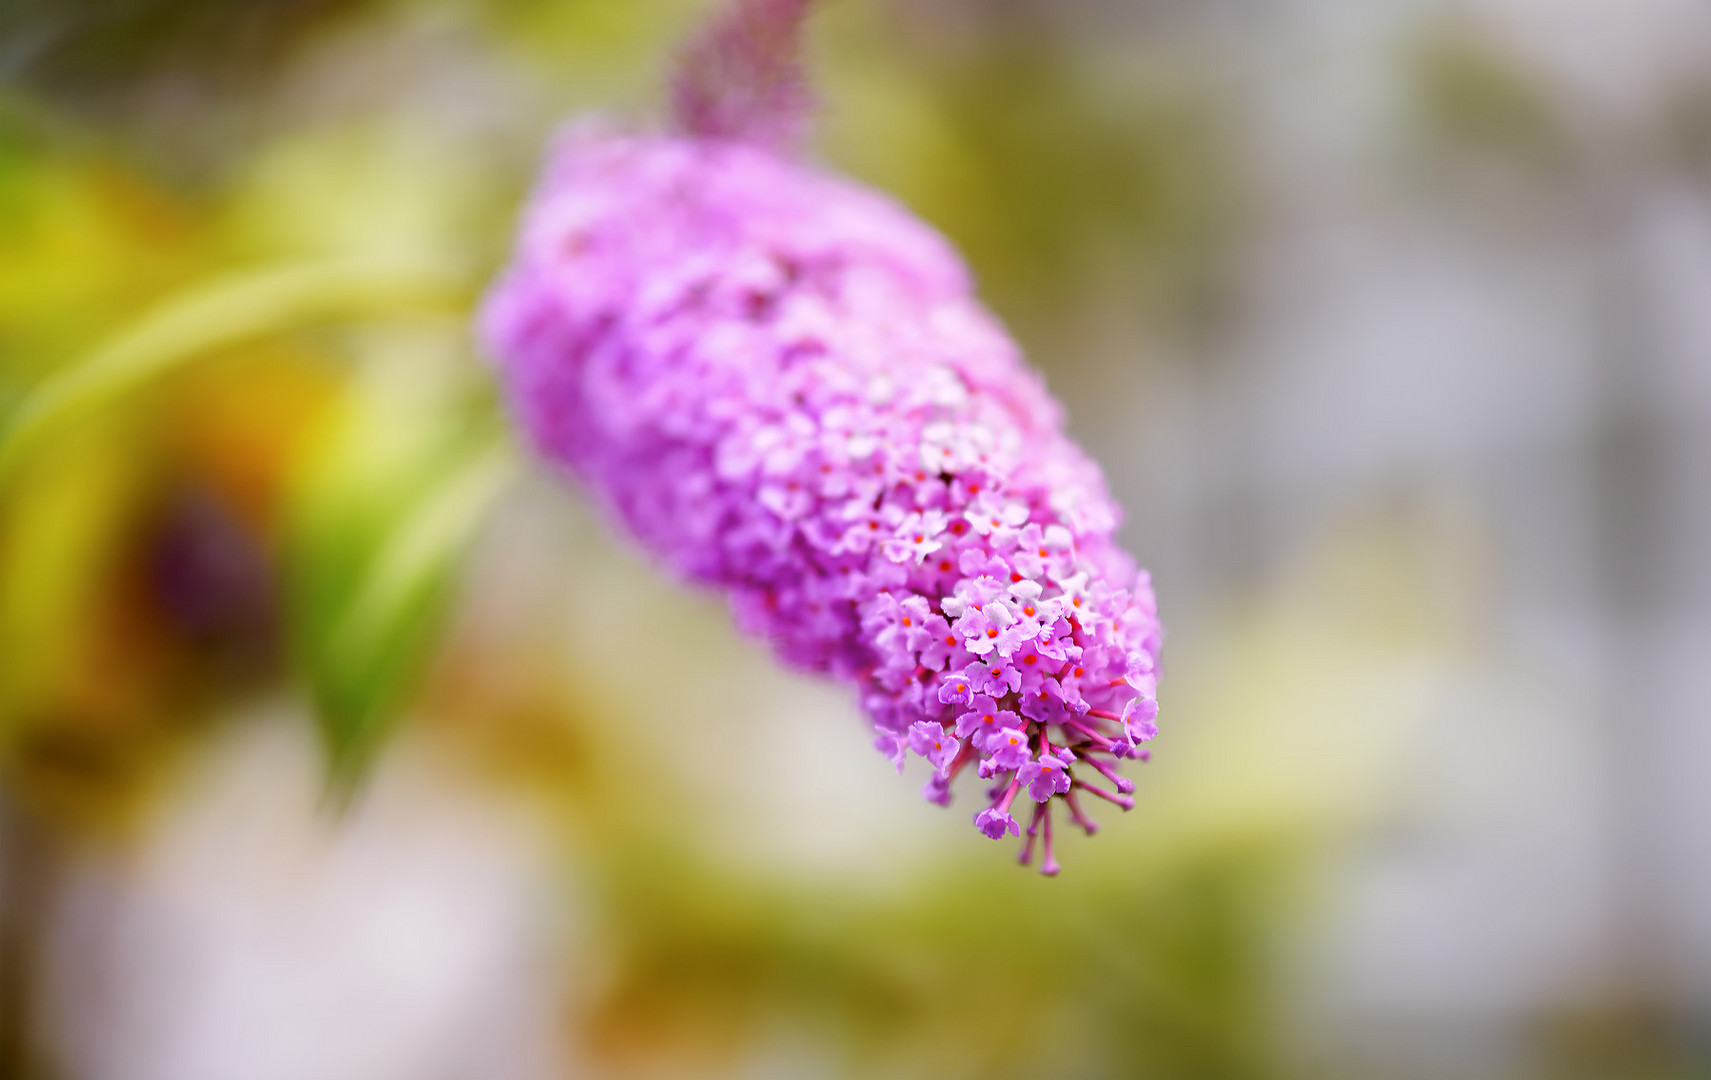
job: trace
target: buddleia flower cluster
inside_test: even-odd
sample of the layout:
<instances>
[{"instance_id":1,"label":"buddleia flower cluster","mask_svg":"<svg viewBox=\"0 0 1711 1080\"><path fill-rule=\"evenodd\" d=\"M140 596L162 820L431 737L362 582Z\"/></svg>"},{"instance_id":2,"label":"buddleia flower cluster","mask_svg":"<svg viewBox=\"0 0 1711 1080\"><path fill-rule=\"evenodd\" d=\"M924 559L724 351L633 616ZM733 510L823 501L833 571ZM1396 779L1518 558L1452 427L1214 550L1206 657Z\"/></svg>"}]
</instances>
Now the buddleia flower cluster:
<instances>
[{"instance_id":1,"label":"buddleia flower cluster","mask_svg":"<svg viewBox=\"0 0 1711 1080\"><path fill-rule=\"evenodd\" d=\"M1131 808L1133 783L1117 771L1154 737L1160 629L1149 579L1112 540L1120 517L1097 466L1063 435L1060 410L997 322L976 301L966 267L940 235L884 197L802 163L758 133L781 129L773 115L747 125L716 107L717 85L678 96L698 104L667 136L578 129L560 138L527 208L512 262L485 300L481 327L517 421L543 456L569 470L638 540L682 577L724 591L740 627L767 640L787 663L855 684L877 748L901 769L912 753L931 766L924 797L948 806L954 781L970 772L985 792L973 824L992 839L1026 834L1020 859L1054 875L1053 806L1092 834L1084 796ZM742 56L732 16L701 45ZM769 0L747 0L735 9L752 22Z\"/></svg>"}]
</instances>

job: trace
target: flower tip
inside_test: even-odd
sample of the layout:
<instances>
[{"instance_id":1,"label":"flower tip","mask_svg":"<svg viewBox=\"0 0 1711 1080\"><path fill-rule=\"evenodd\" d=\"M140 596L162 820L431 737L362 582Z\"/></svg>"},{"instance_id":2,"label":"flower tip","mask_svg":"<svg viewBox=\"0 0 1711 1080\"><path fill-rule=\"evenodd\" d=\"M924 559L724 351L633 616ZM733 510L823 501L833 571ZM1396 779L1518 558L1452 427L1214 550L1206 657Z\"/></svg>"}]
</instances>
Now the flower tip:
<instances>
[{"instance_id":1,"label":"flower tip","mask_svg":"<svg viewBox=\"0 0 1711 1080\"><path fill-rule=\"evenodd\" d=\"M729 0L682 49L670 90L673 119L681 131L695 137L733 139L788 149L798 138L813 104L804 73L801 56L803 26L811 0Z\"/></svg>"},{"instance_id":2,"label":"flower tip","mask_svg":"<svg viewBox=\"0 0 1711 1080\"><path fill-rule=\"evenodd\" d=\"M1042 863L1039 871L1041 875L1048 877L1054 877L1059 874L1061 867L1055 859L1048 856Z\"/></svg>"}]
</instances>

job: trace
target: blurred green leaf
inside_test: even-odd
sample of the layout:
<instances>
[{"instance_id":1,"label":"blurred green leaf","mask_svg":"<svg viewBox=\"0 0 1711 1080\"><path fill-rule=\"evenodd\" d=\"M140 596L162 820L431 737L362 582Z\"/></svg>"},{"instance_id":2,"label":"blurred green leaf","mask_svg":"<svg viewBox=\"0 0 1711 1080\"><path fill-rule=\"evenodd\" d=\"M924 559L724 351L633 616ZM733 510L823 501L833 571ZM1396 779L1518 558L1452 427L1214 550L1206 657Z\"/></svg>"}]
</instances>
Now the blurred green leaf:
<instances>
[{"instance_id":1,"label":"blurred green leaf","mask_svg":"<svg viewBox=\"0 0 1711 1080\"><path fill-rule=\"evenodd\" d=\"M368 361L352 381L351 402L297 482L285 569L295 645L320 712L334 788L347 793L360 777L430 651L460 555L513 469L490 403L472 398L461 342L468 278L443 260L332 259L273 267L208 283L159 307L83 360L39 384L0 429L0 487L29 459L62 434L78 432L178 368L245 341L339 320L356 321L373 337L405 344L395 379L377 386ZM452 362L432 364L435 347Z\"/></svg>"},{"instance_id":2,"label":"blurred green leaf","mask_svg":"<svg viewBox=\"0 0 1711 1080\"><path fill-rule=\"evenodd\" d=\"M503 431L485 400L431 386L432 376L416 366L358 386L305 474L287 526L285 566L290 624L296 655L317 707L334 799L346 799L362 779L432 653L462 557L516 471Z\"/></svg>"}]
</instances>

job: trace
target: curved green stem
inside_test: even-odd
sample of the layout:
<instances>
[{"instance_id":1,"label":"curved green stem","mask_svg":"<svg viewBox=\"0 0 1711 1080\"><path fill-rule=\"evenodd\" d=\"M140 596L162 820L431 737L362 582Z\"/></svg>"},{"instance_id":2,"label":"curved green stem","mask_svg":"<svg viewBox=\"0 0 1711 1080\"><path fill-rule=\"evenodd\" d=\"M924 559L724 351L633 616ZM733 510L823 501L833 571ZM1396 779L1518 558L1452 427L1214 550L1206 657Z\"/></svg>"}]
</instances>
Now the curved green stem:
<instances>
[{"instance_id":1,"label":"curved green stem","mask_svg":"<svg viewBox=\"0 0 1711 1080\"><path fill-rule=\"evenodd\" d=\"M468 275L442 262L405 262L344 259L266 268L217 280L167 301L84 359L46 380L25 398L0 432L0 487L46 435L86 420L105 403L211 351L282 330L325 321L399 311L449 311L467 300Z\"/></svg>"}]
</instances>

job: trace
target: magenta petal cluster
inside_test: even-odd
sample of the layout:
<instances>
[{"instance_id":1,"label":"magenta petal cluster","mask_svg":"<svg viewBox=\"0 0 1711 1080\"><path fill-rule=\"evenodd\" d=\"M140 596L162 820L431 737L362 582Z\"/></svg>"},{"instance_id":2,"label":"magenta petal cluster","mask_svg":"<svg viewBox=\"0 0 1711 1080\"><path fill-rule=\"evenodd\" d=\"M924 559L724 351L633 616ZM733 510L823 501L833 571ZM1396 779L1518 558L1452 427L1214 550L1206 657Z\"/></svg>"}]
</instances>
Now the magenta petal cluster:
<instances>
[{"instance_id":1,"label":"magenta petal cluster","mask_svg":"<svg viewBox=\"0 0 1711 1080\"><path fill-rule=\"evenodd\" d=\"M712 138L634 136L584 131L561 140L530 203L512 264L487 298L481 325L501 369L514 415L543 455L573 472L642 543L684 577L725 591L741 627L768 640L788 663L856 683L879 749L900 766L915 753L934 770L925 797L948 803L951 781L971 763L995 785L975 824L993 839L1022 831L1010 810L1019 797L1036 804L1023 861L1043 834L1045 870L1055 872L1049 808L1058 799L1091 832L1075 796L1082 790L1127 808L1132 785L1114 770L1153 737L1160 630L1149 579L1112 541L1119 515L1096 465L1062 434L1059 409L998 324L975 300L967 271L943 238L885 198L749 143Z\"/></svg>"}]
</instances>

